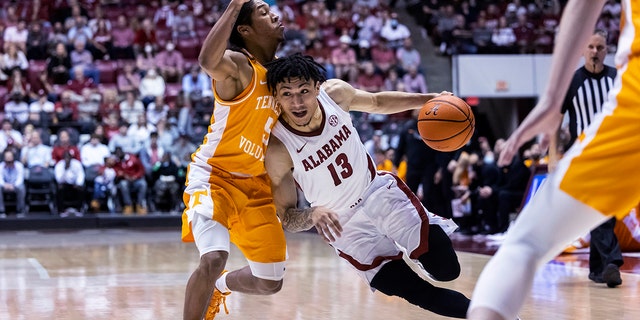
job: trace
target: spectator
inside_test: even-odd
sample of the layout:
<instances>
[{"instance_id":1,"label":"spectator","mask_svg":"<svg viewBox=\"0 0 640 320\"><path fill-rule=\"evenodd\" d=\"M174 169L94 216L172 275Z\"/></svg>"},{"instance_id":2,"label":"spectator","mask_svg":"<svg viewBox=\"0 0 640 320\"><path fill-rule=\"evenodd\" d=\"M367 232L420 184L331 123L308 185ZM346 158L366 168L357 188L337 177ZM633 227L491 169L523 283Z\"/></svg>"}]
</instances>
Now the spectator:
<instances>
[{"instance_id":1,"label":"spectator","mask_svg":"<svg viewBox=\"0 0 640 320\"><path fill-rule=\"evenodd\" d=\"M361 68L362 72L358 76L355 87L361 90L372 92L379 92L384 85L384 81L381 75L376 73L373 63L369 61L361 63Z\"/></svg>"},{"instance_id":2,"label":"spectator","mask_svg":"<svg viewBox=\"0 0 640 320\"><path fill-rule=\"evenodd\" d=\"M73 20L73 25L70 27L68 29L67 35L69 43L73 43L82 42L86 45L88 50L91 51L94 49L90 46L91 41L93 37L93 33L88 26L86 17L82 16L76 16Z\"/></svg>"},{"instance_id":3,"label":"spectator","mask_svg":"<svg viewBox=\"0 0 640 320\"><path fill-rule=\"evenodd\" d=\"M157 96L155 100L148 105L146 115L147 120L150 125L155 126L159 121L167 119L170 107L165 101L163 96Z\"/></svg>"},{"instance_id":4,"label":"spectator","mask_svg":"<svg viewBox=\"0 0 640 320\"><path fill-rule=\"evenodd\" d=\"M58 99L58 95L51 82L49 78L49 74L47 68L41 71L43 72L38 73L36 79L30 82L29 94L29 101L33 102L38 99L42 92L50 101L54 101Z\"/></svg>"},{"instance_id":5,"label":"spectator","mask_svg":"<svg viewBox=\"0 0 640 320\"><path fill-rule=\"evenodd\" d=\"M114 168L116 163L116 158L112 155L105 157L104 164L98 169L98 174L93 181L93 192L92 199L90 203L90 207L94 212L99 211L105 201L116 196L117 192L117 189L115 185L116 173Z\"/></svg>"},{"instance_id":6,"label":"spectator","mask_svg":"<svg viewBox=\"0 0 640 320\"><path fill-rule=\"evenodd\" d=\"M150 45L152 49L153 48L157 50L158 43L156 35L155 28L150 18L146 18L142 21L141 26L136 32L134 40L134 49L137 54L138 55L142 54L146 45Z\"/></svg>"},{"instance_id":7,"label":"spectator","mask_svg":"<svg viewBox=\"0 0 640 320\"><path fill-rule=\"evenodd\" d=\"M98 115L98 121L102 122L108 117L110 113L117 113L119 119L120 112L120 108L118 100L118 95L117 90L113 89L106 89L102 91L103 98L99 108Z\"/></svg>"},{"instance_id":8,"label":"spectator","mask_svg":"<svg viewBox=\"0 0 640 320\"><path fill-rule=\"evenodd\" d=\"M396 52L396 57L398 62L398 66L400 70L400 75L402 75L412 68L414 68L420 71L421 60L421 56L418 50L413 46L413 42L411 38L407 38L403 40L402 47L398 48Z\"/></svg>"},{"instance_id":9,"label":"spectator","mask_svg":"<svg viewBox=\"0 0 640 320\"><path fill-rule=\"evenodd\" d=\"M149 182L152 182L152 170L160 161L165 152L164 148L158 144L158 133L154 131L150 133L149 138L146 142L144 147L141 149L139 158L142 164L145 169L145 174ZM153 185L153 183L150 184Z\"/></svg>"},{"instance_id":10,"label":"spectator","mask_svg":"<svg viewBox=\"0 0 640 320\"><path fill-rule=\"evenodd\" d=\"M80 98L78 102L78 117L77 119L80 126L80 133L85 134L91 133L95 126L99 108L100 104L101 97L99 93L95 93L91 88L83 88L81 92Z\"/></svg>"},{"instance_id":11,"label":"spectator","mask_svg":"<svg viewBox=\"0 0 640 320\"><path fill-rule=\"evenodd\" d=\"M27 123L29 116L29 106L24 100L25 97L21 94L16 92L11 94L10 100L5 103L4 107L5 119L6 119L21 126Z\"/></svg>"},{"instance_id":12,"label":"spectator","mask_svg":"<svg viewBox=\"0 0 640 320\"><path fill-rule=\"evenodd\" d=\"M120 112L111 111L107 116L102 119L102 124L104 128L104 132L109 144L111 143L111 138L119 133L119 129L120 123L125 122L120 120ZM110 151L114 151L111 149L110 147ZM126 129L125 132L126 134Z\"/></svg>"},{"instance_id":13,"label":"spectator","mask_svg":"<svg viewBox=\"0 0 640 320\"><path fill-rule=\"evenodd\" d=\"M40 127L46 127L50 125L53 118L53 113L55 109L54 103L48 100L46 92L43 90L38 91L38 98L29 105L29 122L33 123Z\"/></svg>"},{"instance_id":14,"label":"spectator","mask_svg":"<svg viewBox=\"0 0 640 320\"><path fill-rule=\"evenodd\" d=\"M116 182L118 191L122 198L123 206L122 214L130 216L133 212L133 204L132 197L135 191L137 196L136 205L136 213L139 215L147 215L147 205L146 200L147 184L145 178L145 173L143 165L137 157L133 154L124 152L122 148L116 147L114 154L115 154L117 161L114 167L116 174Z\"/></svg>"},{"instance_id":15,"label":"spectator","mask_svg":"<svg viewBox=\"0 0 640 320\"><path fill-rule=\"evenodd\" d=\"M112 28L111 32L112 38L113 43L111 53L111 59L125 59L130 60L135 59L134 46L135 33L132 28L128 25L126 16L123 15L118 16L116 25Z\"/></svg>"},{"instance_id":16,"label":"spectator","mask_svg":"<svg viewBox=\"0 0 640 320\"><path fill-rule=\"evenodd\" d=\"M26 168L30 168L39 167L48 168L52 167L54 163L52 159L52 147L42 144L41 133L39 130L35 130L31 132L29 141L22 149L20 153L21 161Z\"/></svg>"},{"instance_id":17,"label":"spectator","mask_svg":"<svg viewBox=\"0 0 640 320\"><path fill-rule=\"evenodd\" d=\"M493 45L497 53L516 53L516 37L514 31L507 23L506 17L499 17L499 26L495 29L491 39Z\"/></svg>"},{"instance_id":18,"label":"spectator","mask_svg":"<svg viewBox=\"0 0 640 320\"><path fill-rule=\"evenodd\" d=\"M46 61L47 67L48 72L52 79L52 83L60 85L67 84L70 78L70 72L72 67L71 60L65 45L62 41L55 44L55 50L49 57Z\"/></svg>"},{"instance_id":19,"label":"spectator","mask_svg":"<svg viewBox=\"0 0 640 320\"><path fill-rule=\"evenodd\" d=\"M158 122L156 126L156 132L158 136L158 143L164 150L168 150L172 148L175 140L179 137L179 132L176 126L177 123L176 118L170 118L167 120L163 119Z\"/></svg>"},{"instance_id":20,"label":"spectator","mask_svg":"<svg viewBox=\"0 0 640 320\"><path fill-rule=\"evenodd\" d=\"M7 89L9 97L14 94L18 94L21 95L21 99L27 99L30 91L30 85L25 78L22 73L19 69L13 69L9 76L10 76L6 84Z\"/></svg>"},{"instance_id":21,"label":"spectator","mask_svg":"<svg viewBox=\"0 0 640 320\"><path fill-rule=\"evenodd\" d=\"M54 168L55 179L57 184L57 193L58 209L61 217L66 217L72 214L78 216L82 216L81 211L84 197L80 196L84 194L85 178L85 173L81 162L73 157L69 151L65 151L63 155L63 159L57 163Z\"/></svg>"},{"instance_id":22,"label":"spectator","mask_svg":"<svg viewBox=\"0 0 640 320\"><path fill-rule=\"evenodd\" d=\"M72 65L71 74L72 80L75 74L73 69L78 68L82 68L84 76L92 79L94 84L98 85L100 76L98 70L95 66L93 61L93 57L90 51L86 49L86 42L79 40L74 43L74 50L70 52L71 67Z\"/></svg>"},{"instance_id":23,"label":"spectator","mask_svg":"<svg viewBox=\"0 0 640 320\"><path fill-rule=\"evenodd\" d=\"M28 37L29 32L27 28L27 23L25 19L20 19L16 25L11 25L6 28L3 35L4 45L3 49L6 51L11 44L16 45L17 49L23 52L26 52L26 45Z\"/></svg>"},{"instance_id":24,"label":"spectator","mask_svg":"<svg viewBox=\"0 0 640 320\"><path fill-rule=\"evenodd\" d=\"M155 57L155 50L151 44L148 43L144 45L144 51L138 54L136 58L136 65L137 69L141 76L141 78L145 76L148 70L156 68Z\"/></svg>"},{"instance_id":25,"label":"spectator","mask_svg":"<svg viewBox=\"0 0 640 320\"><path fill-rule=\"evenodd\" d=\"M127 133L127 137L135 142L137 151L136 154L144 147L146 143L149 139L151 132L155 132L155 126L147 122L146 114L142 114L138 115L137 121L129 125Z\"/></svg>"},{"instance_id":26,"label":"spectator","mask_svg":"<svg viewBox=\"0 0 640 320\"><path fill-rule=\"evenodd\" d=\"M135 90L139 87L141 79L140 75L135 71L135 66L132 62L127 62L124 66L122 72L118 74L117 79L117 87L119 92L122 93Z\"/></svg>"},{"instance_id":27,"label":"spectator","mask_svg":"<svg viewBox=\"0 0 640 320\"><path fill-rule=\"evenodd\" d=\"M112 27L111 22L109 19L105 17L103 7L99 5L95 7L93 16L88 21L88 25L91 30L95 34L99 28L99 24L103 21L104 21L104 26L107 31L111 31Z\"/></svg>"},{"instance_id":28,"label":"spectator","mask_svg":"<svg viewBox=\"0 0 640 320\"><path fill-rule=\"evenodd\" d=\"M140 150L140 146L137 141L128 135L129 124L125 122L121 122L118 127L118 132L110 138L108 146L111 152L115 152L116 148L121 148L125 153L138 154Z\"/></svg>"},{"instance_id":29,"label":"spectator","mask_svg":"<svg viewBox=\"0 0 640 320\"><path fill-rule=\"evenodd\" d=\"M26 45L26 58L29 60L44 60L47 58L48 36L46 32L42 28L42 23L39 21L33 21L30 25Z\"/></svg>"},{"instance_id":30,"label":"spectator","mask_svg":"<svg viewBox=\"0 0 640 320\"><path fill-rule=\"evenodd\" d=\"M324 45L323 41L318 39L310 40L310 44L305 53L307 55L313 56L316 61L325 67L326 78L335 78L335 72L333 64L331 62L331 49L327 46Z\"/></svg>"},{"instance_id":31,"label":"spectator","mask_svg":"<svg viewBox=\"0 0 640 320\"><path fill-rule=\"evenodd\" d=\"M183 55L179 51L175 50L175 44L169 41L166 45L166 50L162 51L157 54L155 58L155 62L161 76L165 81L170 82L177 82L181 81L184 71L184 60Z\"/></svg>"},{"instance_id":32,"label":"spectator","mask_svg":"<svg viewBox=\"0 0 640 320\"><path fill-rule=\"evenodd\" d=\"M83 100L81 97L86 88L91 92L96 92L96 85L93 79L85 76L85 70L81 65L73 69L73 75L72 79L67 82L66 89L73 93L72 99L79 102Z\"/></svg>"},{"instance_id":33,"label":"spectator","mask_svg":"<svg viewBox=\"0 0 640 320\"><path fill-rule=\"evenodd\" d=\"M5 44L6 50L2 57L2 61L0 62L0 66L2 66L2 72L8 75L12 74L14 69L19 69L25 76L29 65L29 63L23 51L19 50L15 43L10 43L6 45Z\"/></svg>"},{"instance_id":34,"label":"spectator","mask_svg":"<svg viewBox=\"0 0 640 320\"><path fill-rule=\"evenodd\" d=\"M2 190L0 192L0 218L6 218L6 209L4 201L4 195L7 193L14 193L16 198L16 216L20 218L24 216L26 190L24 184L24 167L21 162L15 160L15 153L11 150L3 150L4 160L0 165L0 186L2 186Z\"/></svg>"},{"instance_id":35,"label":"spectator","mask_svg":"<svg viewBox=\"0 0 640 320\"><path fill-rule=\"evenodd\" d=\"M172 27L172 33L173 41L177 41L181 38L193 38L196 36L194 23L194 19L193 15L189 13L188 6L184 4L180 4L178 7L178 14L174 16Z\"/></svg>"},{"instance_id":36,"label":"spectator","mask_svg":"<svg viewBox=\"0 0 640 320\"><path fill-rule=\"evenodd\" d=\"M356 78L357 68L356 52L351 46L352 39L347 35L342 35L339 40L340 42L339 46L331 51L331 62L335 68L335 77L351 83L354 83Z\"/></svg>"},{"instance_id":37,"label":"spectator","mask_svg":"<svg viewBox=\"0 0 640 320\"><path fill-rule=\"evenodd\" d=\"M80 150L81 158L81 162L84 168L86 175L86 180L92 182L99 174L100 169L104 164L104 159L111 154L108 147L100 141L100 137L97 135L91 135L90 139L87 143L82 146Z\"/></svg>"},{"instance_id":38,"label":"spectator","mask_svg":"<svg viewBox=\"0 0 640 320\"><path fill-rule=\"evenodd\" d=\"M372 61L377 71L381 73L387 75L390 69L396 68L397 64L397 60L395 51L389 47L386 41L381 38L376 43L371 49L371 53Z\"/></svg>"},{"instance_id":39,"label":"spectator","mask_svg":"<svg viewBox=\"0 0 640 320\"><path fill-rule=\"evenodd\" d=\"M56 50L56 46L60 43L66 45L70 44L69 40L63 26L61 22L55 22L51 31L48 36L48 48L47 52L52 52ZM66 53L66 46L65 48Z\"/></svg>"},{"instance_id":40,"label":"spectator","mask_svg":"<svg viewBox=\"0 0 640 320\"><path fill-rule=\"evenodd\" d=\"M513 32L516 38L517 51L523 54L530 53L534 53L534 46L533 46L535 35L535 26L529 22L526 14L518 14L517 17L517 22L512 25Z\"/></svg>"},{"instance_id":41,"label":"spectator","mask_svg":"<svg viewBox=\"0 0 640 320\"><path fill-rule=\"evenodd\" d=\"M69 124L69 123L77 121L78 111L78 103L72 100L73 91L68 90L64 90L60 96L60 101L56 102L53 117L53 124L65 123Z\"/></svg>"},{"instance_id":42,"label":"spectator","mask_svg":"<svg viewBox=\"0 0 640 320\"><path fill-rule=\"evenodd\" d=\"M174 13L169 0L161 0L161 6L155 11L153 19L154 25L158 28L167 29L171 29L172 25L173 25Z\"/></svg>"},{"instance_id":43,"label":"spectator","mask_svg":"<svg viewBox=\"0 0 640 320\"><path fill-rule=\"evenodd\" d=\"M418 72L417 68L414 66L410 66L407 72L403 77L403 81L406 92L419 93L428 93L428 89L424 75Z\"/></svg>"},{"instance_id":44,"label":"spectator","mask_svg":"<svg viewBox=\"0 0 640 320\"><path fill-rule=\"evenodd\" d=\"M127 91L125 94L125 100L122 101L119 106L120 112L120 118L130 124L136 122L139 115L144 114L145 108L142 102L137 99L135 91Z\"/></svg>"},{"instance_id":45,"label":"spectator","mask_svg":"<svg viewBox=\"0 0 640 320\"><path fill-rule=\"evenodd\" d=\"M93 52L94 58L98 60L110 60L110 53L112 50L113 41L111 32L107 26L108 20L103 19L99 19L96 23L97 23L95 30L93 30L93 36L90 40L92 45L94 49Z\"/></svg>"},{"instance_id":46,"label":"spectator","mask_svg":"<svg viewBox=\"0 0 640 320\"><path fill-rule=\"evenodd\" d=\"M203 72L198 64L193 64L190 68L190 72L182 77L182 91L186 99L190 99L193 103L201 100L204 92L207 91L211 91L211 81L207 75Z\"/></svg>"},{"instance_id":47,"label":"spectator","mask_svg":"<svg viewBox=\"0 0 640 320\"><path fill-rule=\"evenodd\" d=\"M13 150L15 155L22 147L23 145L23 137L21 133L13 127L12 122L6 118L2 120L2 127L0 133L0 150Z\"/></svg>"},{"instance_id":48,"label":"spectator","mask_svg":"<svg viewBox=\"0 0 640 320\"><path fill-rule=\"evenodd\" d=\"M477 48L477 52L481 54L486 53L492 52L492 45L491 38L493 34L493 29L489 28L486 24L486 19L483 17L478 17L475 28L473 28L472 33L472 39L474 44Z\"/></svg>"},{"instance_id":49,"label":"spectator","mask_svg":"<svg viewBox=\"0 0 640 320\"><path fill-rule=\"evenodd\" d=\"M403 40L410 37L411 35L410 31L406 25L402 24L398 21L398 17L397 13L393 12L383 26L380 31L380 37L384 38L388 43L391 48L399 48L402 44Z\"/></svg>"},{"instance_id":50,"label":"spectator","mask_svg":"<svg viewBox=\"0 0 640 320\"><path fill-rule=\"evenodd\" d=\"M58 132L58 137L53 147L52 152L52 159L56 164L64 158L64 154L68 152L75 160L81 161L81 156L80 151L77 146L72 140L68 129L63 129Z\"/></svg>"},{"instance_id":51,"label":"spectator","mask_svg":"<svg viewBox=\"0 0 640 320\"><path fill-rule=\"evenodd\" d=\"M191 161L191 157L192 153L197 149L196 145L191 142L189 137L186 133L181 132L178 139L175 142L172 149L170 150L173 156L173 161L178 164L182 170L186 170L187 166Z\"/></svg>"},{"instance_id":52,"label":"spectator","mask_svg":"<svg viewBox=\"0 0 640 320\"><path fill-rule=\"evenodd\" d=\"M180 168L171 160L172 156L170 152L165 152L157 163L152 167L152 177L151 179L153 188L154 202L158 205L166 203L169 210L179 210L180 201L176 201L179 197L180 186L179 182L180 176Z\"/></svg>"},{"instance_id":53,"label":"spectator","mask_svg":"<svg viewBox=\"0 0 640 320\"><path fill-rule=\"evenodd\" d=\"M162 76L157 73L156 69L149 69L146 74L141 80L139 90L143 105L146 107L150 102L155 100L155 97L160 96L164 96L166 87L165 82ZM121 105L121 110L123 109Z\"/></svg>"}]
</instances>

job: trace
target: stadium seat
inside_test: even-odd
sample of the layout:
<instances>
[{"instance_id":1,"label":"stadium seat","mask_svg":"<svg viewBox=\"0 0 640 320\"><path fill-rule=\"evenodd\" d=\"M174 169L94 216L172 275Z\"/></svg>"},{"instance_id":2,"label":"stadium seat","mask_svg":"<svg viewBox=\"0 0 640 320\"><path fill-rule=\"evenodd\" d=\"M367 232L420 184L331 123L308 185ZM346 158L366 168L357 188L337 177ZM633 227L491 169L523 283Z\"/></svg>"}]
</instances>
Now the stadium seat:
<instances>
[{"instance_id":1,"label":"stadium seat","mask_svg":"<svg viewBox=\"0 0 640 320\"><path fill-rule=\"evenodd\" d=\"M117 79L117 74L118 66L116 62L114 61L96 60L96 66L100 73L100 83L116 83Z\"/></svg>"},{"instance_id":2,"label":"stadium seat","mask_svg":"<svg viewBox=\"0 0 640 320\"><path fill-rule=\"evenodd\" d=\"M176 46L176 50L181 52L185 60L194 60L198 57L200 50L200 40L196 38L186 38L184 39L178 39Z\"/></svg>"}]
</instances>

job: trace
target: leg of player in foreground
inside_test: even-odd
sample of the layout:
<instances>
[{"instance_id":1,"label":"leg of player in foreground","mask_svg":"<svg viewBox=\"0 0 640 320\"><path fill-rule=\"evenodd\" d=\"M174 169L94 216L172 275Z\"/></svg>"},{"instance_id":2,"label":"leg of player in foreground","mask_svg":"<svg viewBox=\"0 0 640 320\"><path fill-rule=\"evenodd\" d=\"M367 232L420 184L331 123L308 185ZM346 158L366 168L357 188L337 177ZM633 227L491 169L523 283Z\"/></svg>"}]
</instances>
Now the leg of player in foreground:
<instances>
[{"instance_id":1,"label":"leg of player in foreground","mask_svg":"<svg viewBox=\"0 0 640 320\"><path fill-rule=\"evenodd\" d=\"M631 17L633 13L629 0L623 0L624 21L616 58L617 64L621 65L613 88L600 116L595 119L585 132L584 137L573 146L559 163L558 167L523 211L501 247L482 273L477 283L469 313L469 319L514 319L531 289L535 273L539 267L559 253L566 244L607 219L603 212L622 217L635 204L640 196L640 191L635 184L640 173L640 149L635 138L640 127L639 123L640 111L637 104L640 62L631 45L634 41L639 22ZM564 11L553 57L549 84L539 103L509 139L500 158L500 165L508 164L521 145L539 133L552 134L556 131L561 120L559 110L573 73L572 69L578 63L579 53L575 48L582 47L590 35L602 8L604 0L596 1L570 1Z\"/></svg>"}]
</instances>

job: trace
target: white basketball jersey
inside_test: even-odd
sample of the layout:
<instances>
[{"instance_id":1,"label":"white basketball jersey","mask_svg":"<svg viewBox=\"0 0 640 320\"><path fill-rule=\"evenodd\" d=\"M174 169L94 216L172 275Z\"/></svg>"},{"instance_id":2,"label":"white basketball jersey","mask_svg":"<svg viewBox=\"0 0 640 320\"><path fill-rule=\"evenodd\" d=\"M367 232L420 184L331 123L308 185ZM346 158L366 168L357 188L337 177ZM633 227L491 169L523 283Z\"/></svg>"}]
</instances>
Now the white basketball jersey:
<instances>
[{"instance_id":1,"label":"white basketball jersey","mask_svg":"<svg viewBox=\"0 0 640 320\"><path fill-rule=\"evenodd\" d=\"M272 132L286 147L293 161L294 166L293 175L298 185L304 193L311 206L323 206L333 209L348 208L357 205L365 191L375 176L375 166L365 149L356 130L352 124L350 114L342 109L321 89L318 98L323 118L322 127L312 132L302 132L293 128L281 119L277 122Z\"/></svg>"}]
</instances>

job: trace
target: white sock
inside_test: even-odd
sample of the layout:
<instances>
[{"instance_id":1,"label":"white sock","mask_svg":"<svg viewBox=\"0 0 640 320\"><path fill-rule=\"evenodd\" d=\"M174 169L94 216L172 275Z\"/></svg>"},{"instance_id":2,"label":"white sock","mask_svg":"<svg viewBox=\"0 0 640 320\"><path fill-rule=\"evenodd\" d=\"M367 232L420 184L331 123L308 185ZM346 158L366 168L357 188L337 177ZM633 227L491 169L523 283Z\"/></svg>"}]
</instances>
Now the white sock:
<instances>
[{"instance_id":1,"label":"white sock","mask_svg":"<svg viewBox=\"0 0 640 320\"><path fill-rule=\"evenodd\" d=\"M225 272L216 280L215 284L215 288L216 288L223 293L226 293L231 291L227 286L226 281L226 277L228 273L229 272Z\"/></svg>"}]
</instances>

